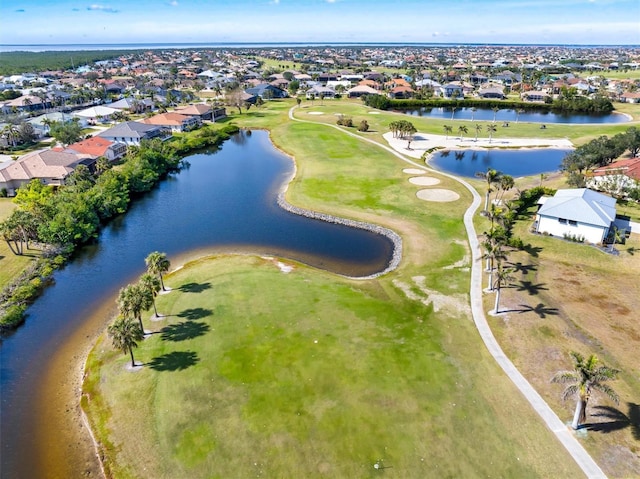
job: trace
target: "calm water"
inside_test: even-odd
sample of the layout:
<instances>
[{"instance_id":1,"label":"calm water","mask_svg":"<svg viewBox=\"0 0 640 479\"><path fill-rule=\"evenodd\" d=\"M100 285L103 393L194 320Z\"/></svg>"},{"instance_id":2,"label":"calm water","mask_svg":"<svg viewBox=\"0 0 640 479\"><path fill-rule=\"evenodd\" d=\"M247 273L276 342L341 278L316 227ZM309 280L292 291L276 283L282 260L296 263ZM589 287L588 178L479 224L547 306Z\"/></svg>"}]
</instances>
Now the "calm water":
<instances>
[{"instance_id":1,"label":"calm water","mask_svg":"<svg viewBox=\"0 0 640 479\"><path fill-rule=\"evenodd\" d=\"M552 149L544 149L500 150L493 149L489 150L458 150L437 152L428 163L437 169L460 176L474 177L476 172L483 171L492 168L515 177L534 175L558 170L563 159L570 150Z\"/></svg>"},{"instance_id":2,"label":"calm water","mask_svg":"<svg viewBox=\"0 0 640 479\"><path fill-rule=\"evenodd\" d=\"M529 122L544 123L596 124L613 123L621 123L628 122L629 118L625 115L617 113L602 115L574 114L564 113L538 112L528 112L518 113L513 109L501 109L495 113L495 121L501 123ZM450 107L430 108L423 107L418 109L407 109L401 111L409 115L433 118L440 118L444 120L468 120L489 121L494 121L494 111L489 108L477 108L476 112L468 108L458 108L454 111Z\"/></svg>"},{"instance_id":3,"label":"calm water","mask_svg":"<svg viewBox=\"0 0 640 479\"><path fill-rule=\"evenodd\" d=\"M2 420L0 474L2 478L63 477L50 466L64 463L66 456L41 458L52 454L53 448L42 443L50 416L60 411L47 412L47 408L59 407L54 398L43 401L42 382L58 380L47 375L47 368L58 351L83 325L106 299L111 304L119 288L143 272L145 255L154 250L165 251L170 259L192 250L231 247L266 253L274 253L348 275L366 275L383 270L391 259L393 246L390 240L374 233L308 219L284 212L276 204L276 194L292 173L293 165L290 159L273 148L266 132L237 135L215 154L199 154L188 158L191 166L161 183L157 189L132 205L127 215L114 221L102 232L99 244L83 248L77 259L55 275L55 282L29 310L26 324L3 342L0 351L1 416ZM103 329L107 316L98 320L96 328ZM83 332L79 342L88 342ZM80 471L76 470L71 477L80 477Z\"/></svg>"}]
</instances>

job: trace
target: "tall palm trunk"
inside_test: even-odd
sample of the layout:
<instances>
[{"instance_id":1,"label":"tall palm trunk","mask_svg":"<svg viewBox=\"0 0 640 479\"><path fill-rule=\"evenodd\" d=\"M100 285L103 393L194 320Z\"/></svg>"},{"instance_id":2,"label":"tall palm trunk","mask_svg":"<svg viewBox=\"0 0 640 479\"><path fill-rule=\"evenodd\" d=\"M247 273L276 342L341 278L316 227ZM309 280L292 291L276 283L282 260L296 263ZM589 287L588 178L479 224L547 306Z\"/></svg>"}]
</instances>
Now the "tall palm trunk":
<instances>
[{"instance_id":1,"label":"tall palm trunk","mask_svg":"<svg viewBox=\"0 0 640 479\"><path fill-rule=\"evenodd\" d=\"M578 400L576 404L576 408L574 413L574 417L572 423L572 429L577 430L580 424L583 424L586 420L586 415L587 399L581 395Z\"/></svg>"},{"instance_id":2,"label":"tall palm trunk","mask_svg":"<svg viewBox=\"0 0 640 479\"><path fill-rule=\"evenodd\" d=\"M129 350L131 359L131 363L132 367L134 367L136 366L133 353L133 348L130 347Z\"/></svg>"},{"instance_id":3,"label":"tall palm trunk","mask_svg":"<svg viewBox=\"0 0 640 479\"><path fill-rule=\"evenodd\" d=\"M499 313L499 307L500 295L501 289L499 285L498 286L496 289L496 298L495 300L494 311L496 314Z\"/></svg>"}]
</instances>

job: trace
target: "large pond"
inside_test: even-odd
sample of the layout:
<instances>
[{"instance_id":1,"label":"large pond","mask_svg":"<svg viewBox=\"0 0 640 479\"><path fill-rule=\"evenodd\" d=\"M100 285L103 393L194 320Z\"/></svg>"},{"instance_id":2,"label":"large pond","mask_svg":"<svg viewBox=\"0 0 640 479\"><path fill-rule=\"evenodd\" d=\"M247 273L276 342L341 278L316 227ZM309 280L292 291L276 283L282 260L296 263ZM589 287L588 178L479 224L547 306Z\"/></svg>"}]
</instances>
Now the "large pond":
<instances>
[{"instance_id":1,"label":"large pond","mask_svg":"<svg viewBox=\"0 0 640 479\"><path fill-rule=\"evenodd\" d=\"M273 147L265 131L238 134L215 153L194 155L188 158L190 166L164 181L152 192L134 203L126 215L112 222L103 231L97 244L83 248L76 259L55 275L55 283L29 308L27 322L12 335L4 339L0 348L1 434L0 474L3 478L84 477L85 463L73 460L74 444L66 444L60 433L74 417L73 406L57 397L66 395L64 377L78 372L65 370L74 355L78 354L105 325L113 311L113 302L119 288L143 272L145 255L154 250L164 251L175 262L176 256L225 250L235 250L276 254L349 276L363 276L384 270L392 258L394 245L387 237L367 231L298 216L284 211L276 204L276 195L293 173L293 161ZM65 353L69 358L59 359Z\"/></svg>"},{"instance_id":2,"label":"large pond","mask_svg":"<svg viewBox=\"0 0 640 479\"><path fill-rule=\"evenodd\" d=\"M601 115L525 111L520 113L513 109L501 109L496 112L489 108L478 108L474 111L471 107L458 108L444 107L434 108L423 107L414 109L403 109L402 112L409 115L448 120L465 120L494 121L502 123L521 122L580 124L591 124L622 123L630 121L626 115L614 112L609 114Z\"/></svg>"},{"instance_id":3,"label":"large pond","mask_svg":"<svg viewBox=\"0 0 640 479\"><path fill-rule=\"evenodd\" d=\"M494 169L514 177L526 176L555 171L559 170L562 160L571 150L555 149L548 149L516 149L459 150L449 150L436 152L429 161L429 165L437 169L460 176L474 177L477 172L484 172L489 168Z\"/></svg>"}]
</instances>

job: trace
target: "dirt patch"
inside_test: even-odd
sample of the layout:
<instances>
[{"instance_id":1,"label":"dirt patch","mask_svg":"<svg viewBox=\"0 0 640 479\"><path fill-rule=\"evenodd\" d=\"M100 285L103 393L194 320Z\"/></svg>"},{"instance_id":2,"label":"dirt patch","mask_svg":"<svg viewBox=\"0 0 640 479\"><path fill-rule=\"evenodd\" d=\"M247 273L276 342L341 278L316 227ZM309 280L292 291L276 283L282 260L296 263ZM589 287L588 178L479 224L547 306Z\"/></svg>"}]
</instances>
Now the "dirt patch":
<instances>
[{"instance_id":1,"label":"dirt patch","mask_svg":"<svg viewBox=\"0 0 640 479\"><path fill-rule=\"evenodd\" d=\"M438 312L442 311L456 316L461 313L468 317L471 315L468 296L463 294L446 295L426 287L424 276L416 276L411 278L415 284L411 285L397 280L393 280L393 284L402 291L411 300L419 301L426 306L433 305L433 311Z\"/></svg>"}]
</instances>

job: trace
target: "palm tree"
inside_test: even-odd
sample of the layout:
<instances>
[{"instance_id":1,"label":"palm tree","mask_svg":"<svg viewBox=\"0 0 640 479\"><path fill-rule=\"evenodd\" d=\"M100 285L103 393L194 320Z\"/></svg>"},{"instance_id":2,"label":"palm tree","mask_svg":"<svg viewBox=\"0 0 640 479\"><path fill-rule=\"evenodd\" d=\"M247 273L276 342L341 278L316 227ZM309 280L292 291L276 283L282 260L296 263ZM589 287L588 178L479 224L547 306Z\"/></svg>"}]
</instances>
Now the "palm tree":
<instances>
[{"instance_id":1,"label":"palm tree","mask_svg":"<svg viewBox=\"0 0 640 479\"><path fill-rule=\"evenodd\" d=\"M513 273L513 268L504 268L502 263L503 259L496 259L497 265L493 287L496 292L496 296L494 308L494 314L499 314L499 307L500 295L502 286L512 279L511 273ZM506 254L505 257L506 260Z\"/></svg>"},{"instance_id":2,"label":"palm tree","mask_svg":"<svg viewBox=\"0 0 640 479\"><path fill-rule=\"evenodd\" d=\"M139 284L130 284L120 290L117 300L118 307L121 315L124 317L138 320L141 330L144 331L142 320L142 312L150 307L153 302L153 296Z\"/></svg>"},{"instance_id":3,"label":"palm tree","mask_svg":"<svg viewBox=\"0 0 640 479\"><path fill-rule=\"evenodd\" d=\"M486 270L488 273L488 285L489 291L493 291L494 287L493 275L494 271L494 264L498 262L505 261L507 258L506 253L503 248L504 244L500 242L496 242L491 238L487 238L481 245L486 249L483 258L487 260Z\"/></svg>"},{"instance_id":4,"label":"palm tree","mask_svg":"<svg viewBox=\"0 0 640 479\"><path fill-rule=\"evenodd\" d=\"M458 128L458 133L460 134L460 138L461 142L463 138L463 134L465 134L469 131L468 130L467 126L463 125L460 125Z\"/></svg>"},{"instance_id":5,"label":"palm tree","mask_svg":"<svg viewBox=\"0 0 640 479\"><path fill-rule=\"evenodd\" d=\"M475 113L477 110L477 108L475 107L473 107L469 110L471 110L471 120L473 123Z\"/></svg>"},{"instance_id":6,"label":"palm tree","mask_svg":"<svg viewBox=\"0 0 640 479\"><path fill-rule=\"evenodd\" d=\"M453 128L452 127L448 125L444 125L443 127L445 131L446 135L446 140L448 140L448 137L450 133L451 133Z\"/></svg>"},{"instance_id":7,"label":"palm tree","mask_svg":"<svg viewBox=\"0 0 640 479\"><path fill-rule=\"evenodd\" d=\"M519 116L520 114L525 112L525 110L520 108L518 109L516 109L516 123L518 123Z\"/></svg>"},{"instance_id":8,"label":"palm tree","mask_svg":"<svg viewBox=\"0 0 640 479\"><path fill-rule=\"evenodd\" d=\"M155 299L158 293L161 289L161 284L159 278L154 275L150 273L144 273L140 278L139 285L150 294L151 294L154 311L156 317L160 316L158 313L156 306Z\"/></svg>"},{"instance_id":9,"label":"palm tree","mask_svg":"<svg viewBox=\"0 0 640 479\"><path fill-rule=\"evenodd\" d=\"M149 254L145 259L145 263L149 272L158 275L161 283L162 290L166 292L162 274L168 272L170 266L170 262L167 258L166 254L156 251Z\"/></svg>"},{"instance_id":10,"label":"palm tree","mask_svg":"<svg viewBox=\"0 0 640 479\"><path fill-rule=\"evenodd\" d=\"M579 425L586 421L586 409L592 390L596 390L605 394L617 404L619 400L617 393L604 382L616 379L616 376L619 371L604 365L598 365L598 358L593 354L586 359L579 353L572 351L570 354L573 360L574 366L574 371L561 371L555 374L551 381L555 383L570 383L563 392L562 399L565 400L577 394L578 398L572 424L573 429L578 429Z\"/></svg>"},{"instance_id":11,"label":"palm tree","mask_svg":"<svg viewBox=\"0 0 640 479\"><path fill-rule=\"evenodd\" d=\"M488 124L486 128L489 133L489 143L493 142L492 141L492 134L497 131L497 126L494 124Z\"/></svg>"},{"instance_id":12,"label":"palm tree","mask_svg":"<svg viewBox=\"0 0 640 479\"><path fill-rule=\"evenodd\" d=\"M509 190L514 187L515 183L514 178L510 175L505 174L501 174L498 180L497 184L500 191L500 194L498 198L501 201L505 193Z\"/></svg>"},{"instance_id":13,"label":"palm tree","mask_svg":"<svg viewBox=\"0 0 640 479\"><path fill-rule=\"evenodd\" d=\"M131 363L132 367L135 367L135 362L133 352L133 348L138 346L138 342L144 339L144 333L136 322L122 316L119 316L108 328L108 335L111 337L113 346L122 351L125 355L129 353L131 357Z\"/></svg>"},{"instance_id":14,"label":"palm tree","mask_svg":"<svg viewBox=\"0 0 640 479\"><path fill-rule=\"evenodd\" d=\"M488 168L486 172L478 172L474 175L479 178L485 179L487 183L487 190L485 198L485 205L484 210L488 212L489 200L490 194L492 190L492 185L498 182L502 174L502 173L494 169Z\"/></svg>"},{"instance_id":15,"label":"palm tree","mask_svg":"<svg viewBox=\"0 0 640 479\"><path fill-rule=\"evenodd\" d=\"M478 138L478 134L482 129L482 125L478 123L479 124L475 124L475 128L476 132L475 136L475 140L476 142Z\"/></svg>"},{"instance_id":16,"label":"palm tree","mask_svg":"<svg viewBox=\"0 0 640 479\"><path fill-rule=\"evenodd\" d=\"M458 107L453 106L455 107L452 107L452 114L451 118L453 121L455 112L457 108Z\"/></svg>"}]
</instances>

